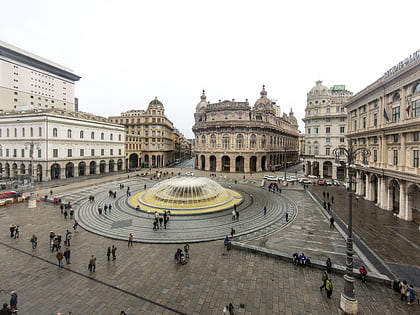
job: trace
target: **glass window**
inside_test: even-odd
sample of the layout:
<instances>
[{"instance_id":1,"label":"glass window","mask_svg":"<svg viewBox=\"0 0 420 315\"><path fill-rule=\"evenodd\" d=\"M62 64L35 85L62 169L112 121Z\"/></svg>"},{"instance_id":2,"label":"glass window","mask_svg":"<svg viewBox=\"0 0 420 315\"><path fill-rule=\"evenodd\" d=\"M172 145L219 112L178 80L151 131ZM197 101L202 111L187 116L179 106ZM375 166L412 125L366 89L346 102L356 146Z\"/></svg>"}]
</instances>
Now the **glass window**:
<instances>
[{"instance_id":1,"label":"glass window","mask_svg":"<svg viewBox=\"0 0 420 315\"><path fill-rule=\"evenodd\" d=\"M95 156L95 149L91 149L91 156Z\"/></svg>"},{"instance_id":2,"label":"glass window","mask_svg":"<svg viewBox=\"0 0 420 315\"><path fill-rule=\"evenodd\" d=\"M316 126L314 129L314 133L317 134L318 134L318 128Z\"/></svg>"},{"instance_id":3,"label":"glass window","mask_svg":"<svg viewBox=\"0 0 420 315\"><path fill-rule=\"evenodd\" d=\"M84 155L84 149L80 149L80 156L83 157Z\"/></svg>"},{"instance_id":4,"label":"glass window","mask_svg":"<svg viewBox=\"0 0 420 315\"><path fill-rule=\"evenodd\" d=\"M80 139L83 139L84 137L84 132L82 129L80 132L79 138L80 136Z\"/></svg>"},{"instance_id":5,"label":"glass window","mask_svg":"<svg viewBox=\"0 0 420 315\"><path fill-rule=\"evenodd\" d=\"M42 127L39 127L38 129L38 133L41 138L42 135Z\"/></svg>"},{"instance_id":6,"label":"glass window","mask_svg":"<svg viewBox=\"0 0 420 315\"><path fill-rule=\"evenodd\" d=\"M53 157L56 158L58 157L58 149L53 149Z\"/></svg>"},{"instance_id":7,"label":"glass window","mask_svg":"<svg viewBox=\"0 0 420 315\"><path fill-rule=\"evenodd\" d=\"M420 137L420 131L415 131L417 132L413 132L413 141L419 141Z\"/></svg>"},{"instance_id":8,"label":"glass window","mask_svg":"<svg viewBox=\"0 0 420 315\"><path fill-rule=\"evenodd\" d=\"M68 149L68 157L72 157L72 149Z\"/></svg>"},{"instance_id":9,"label":"glass window","mask_svg":"<svg viewBox=\"0 0 420 315\"><path fill-rule=\"evenodd\" d=\"M238 134L236 140L236 148L238 149L242 149L244 145L244 136L242 134Z\"/></svg>"},{"instance_id":10,"label":"glass window","mask_svg":"<svg viewBox=\"0 0 420 315\"><path fill-rule=\"evenodd\" d=\"M104 140L104 133L101 133L101 140Z\"/></svg>"},{"instance_id":11,"label":"glass window","mask_svg":"<svg viewBox=\"0 0 420 315\"><path fill-rule=\"evenodd\" d=\"M95 135L94 132L91 132L91 139L95 139Z\"/></svg>"},{"instance_id":12,"label":"glass window","mask_svg":"<svg viewBox=\"0 0 420 315\"><path fill-rule=\"evenodd\" d=\"M373 156L374 162L377 162L377 150L373 150Z\"/></svg>"},{"instance_id":13,"label":"glass window","mask_svg":"<svg viewBox=\"0 0 420 315\"><path fill-rule=\"evenodd\" d=\"M68 129L67 132L67 137L70 138L72 137L72 133L71 129Z\"/></svg>"},{"instance_id":14,"label":"glass window","mask_svg":"<svg viewBox=\"0 0 420 315\"><path fill-rule=\"evenodd\" d=\"M325 148L325 153L326 155L330 155L330 148L328 147Z\"/></svg>"},{"instance_id":15,"label":"glass window","mask_svg":"<svg viewBox=\"0 0 420 315\"><path fill-rule=\"evenodd\" d=\"M377 126L378 119L377 118L377 113L374 113L373 118L373 122L374 126Z\"/></svg>"},{"instance_id":16,"label":"glass window","mask_svg":"<svg viewBox=\"0 0 420 315\"><path fill-rule=\"evenodd\" d=\"M420 164L419 161L419 150L413 150L413 167L417 167L418 168Z\"/></svg>"},{"instance_id":17,"label":"glass window","mask_svg":"<svg viewBox=\"0 0 420 315\"><path fill-rule=\"evenodd\" d=\"M345 131L345 127L343 126L341 127L340 128L340 133L344 133Z\"/></svg>"},{"instance_id":18,"label":"glass window","mask_svg":"<svg viewBox=\"0 0 420 315\"><path fill-rule=\"evenodd\" d=\"M326 127L326 133L330 133L330 129L332 129L330 127Z\"/></svg>"},{"instance_id":19,"label":"glass window","mask_svg":"<svg viewBox=\"0 0 420 315\"><path fill-rule=\"evenodd\" d=\"M398 165L398 150L393 150L393 163L394 165Z\"/></svg>"},{"instance_id":20,"label":"glass window","mask_svg":"<svg viewBox=\"0 0 420 315\"><path fill-rule=\"evenodd\" d=\"M58 137L58 132L57 128L53 128L53 137Z\"/></svg>"},{"instance_id":21,"label":"glass window","mask_svg":"<svg viewBox=\"0 0 420 315\"><path fill-rule=\"evenodd\" d=\"M415 101L412 104L412 117L420 117L420 99Z\"/></svg>"},{"instance_id":22,"label":"glass window","mask_svg":"<svg viewBox=\"0 0 420 315\"><path fill-rule=\"evenodd\" d=\"M41 158L42 156L42 150L40 149L38 149L38 158Z\"/></svg>"},{"instance_id":23,"label":"glass window","mask_svg":"<svg viewBox=\"0 0 420 315\"><path fill-rule=\"evenodd\" d=\"M257 138L255 134L251 134L250 139L250 147L251 149L255 149L256 145L256 140Z\"/></svg>"},{"instance_id":24,"label":"glass window","mask_svg":"<svg viewBox=\"0 0 420 315\"><path fill-rule=\"evenodd\" d=\"M326 143L330 143L331 139L332 138L327 137L329 138L326 138Z\"/></svg>"},{"instance_id":25,"label":"glass window","mask_svg":"<svg viewBox=\"0 0 420 315\"><path fill-rule=\"evenodd\" d=\"M392 121L395 122L399 121L400 119L400 108L398 105L397 107L393 107L392 110Z\"/></svg>"},{"instance_id":26,"label":"glass window","mask_svg":"<svg viewBox=\"0 0 420 315\"><path fill-rule=\"evenodd\" d=\"M399 138L398 134L394 134L393 137L393 142L398 143L399 139Z\"/></svg>"}]
</instances>

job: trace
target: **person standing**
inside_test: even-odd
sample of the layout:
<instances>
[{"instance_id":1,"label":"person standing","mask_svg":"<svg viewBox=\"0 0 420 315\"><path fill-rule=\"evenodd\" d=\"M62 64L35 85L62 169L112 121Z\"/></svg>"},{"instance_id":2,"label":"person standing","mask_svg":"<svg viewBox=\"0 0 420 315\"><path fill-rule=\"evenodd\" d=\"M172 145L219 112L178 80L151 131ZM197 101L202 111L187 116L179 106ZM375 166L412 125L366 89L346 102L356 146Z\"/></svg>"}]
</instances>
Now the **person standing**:
<instances>
[{"instance_id":1,"label":"person standing","mask_svg":"<svg viewBox=\"0 0 420 315\"><path fill-rule=\"evenodd\" d=\"M333 285L331 279L328 278L326 281L325 287L327 292L327 296L330 300L331 298L331 297L333 289Z\"/></svg>"},{"instance_id":2,"label":"person standing","mask_svg":"<svg viewBox=\"0 0 420 315\"><path fill-rule=\"evenodd\" d=\"M116 253L117 247L113 245L112 246L111 252L112 254L112 259L113 261L116 260Z\"/></svg>"},{"instance_id":3,"label":"person standing","mask_svg":"<svg viewBox=\"0 0 420 315\"><path fill-rule=\"evenodd\" d=\"M12 225L10 225L9 229L10 233L10 237L13 238L14 236L15 231L15 227L12 223Z\"/></svg>"},{"instance_id":4,"label":"person standing","mask_svg":"<svg viewBox=\"0 0 420 315\"><path fill-rule=\"evenodd\" d=\"M61 250L57 250L59 251L57 252L56 257L58 261L58 266L62 268L63 267L63 263L62 261L64 257L63 252L62 254Z\"/></svg>"},{"instance_id":5,"label":"person standing","mask_svg":"<svg viewBox=\"0 0 420 315\"><path fill-rule=\"evenodd\" d=\"M230 315L234 315L234 307L232 303L231 304L230 302L228 307L229 313Z\"/></svg>"},{"instance_id":6,"label":"person standing","mask_svg":"<svg viewBox=\"0 0 420 315\"><path fill-rule=\"evenodd\" d=\"M91 257L89 261L88 270L91 272L95 272L96 270L96 257L93 255L91 255Z\"/></svg>"},{"instance_id":7,"label":"person standing","mask_svg":"<svg viewBox=\"0 0 420 315\"><path fill-rule=\"evenodd\" d=\"M107 251L107 260L110 261L111 252L111 248L112 247L108 246Z\"/></svg>"},{"instance_id":8,"label":"person standing","mask_svg":"<svg viewBox=\"0 0 420 315\"><path fill-rule=\"evenodd\" d=\"M190 246L187 242L186 245L184 247L185 256L188 260L189 258L189 252Z\"/></svg>"},{"instance_id":9,"label":"person standing","mask_svg":"<svg viewBox=\"0 0 420 315\"><path fill-rule=\"evenodd\" d=\"M32 249L35 249L37 246L37 236L34 234L33 234L31 239L30 240L30 241L32 245Z\"/></svg>"},{"instance_id":10,"label":"person standing","mask_svg":"<svg viewBox=\"0 0 420 315\"><path fill-rule=\"evenodd\" d=\"M366 277L368 272L366 268L363 266L362 265L359 269L359 274L362 281L364 284L366 281Z\"/></svg>"},{"instance_id":11,"label":"person standing","mask_svg":"<svg viewBox=\"0 0 420 315\"><path fill-rule=\"evenodd\" d=\"M264 215L266 215L267 209L267 208L265 205L263 209Z\"/></svg>"},{"instance_id":12,"label":"person standing","mask_svg":"<svg viewBox=\"0 0 420 315\"><path fill-rule=\"evenodd\" d=\"M65 209L63 214L65 219L67 219L68 213L67 209L66 211Z\"/></svg>"},{"instance_id":13,"label":"person standing","mask_svg":"<svg viewBox=\"0 0 420 315\"><path fill-rule=\"evenodd\" d=\"M406 300L407 298L407 294L408 284L406 280L404 280L400 282L400 286L401 300Z\"/></svg>"},{"instance_id":14,"label":"person standing","mask_svg":"<svg viewBox=\"0 0 420 315\"><path fill-rule=\"evenodd\" d=\"M66 248L63 254L65 258L66 262L66 264L70 264L70 256L71 252L69 247L66 247Z\"/></svg>"},{"instance_id":15,"label":"person standing","mask_svg":"<svg viewBox=\"0 0 420 315\"><path fill-rule=\"evenodd\" d=\"M3 307L0 311L0 315L8 315L12 314L12 313L9 308L7 303L5 303L4 302Z\"/></svg>"},{"instance_id":16,"label":"person standing","mask_svg":"<svg viewBox=\"0 0 420 315\"><path fill-rule=\"evenodd\" d=\"M289 216L287 211L285 215L286 222L288 222L288 218Z\"/></svg>"},{"instance_id":17,"label":"person standing","mask_svg":"<svg viewBox=\"0 0 420 315\"><path fill-rule=\"evenodd\" d=\"M326 282L329 278L328 279L328 274L326 270L323 272L322 279L322 286L320 288L321 292L322 290L322 289L326 287Z\"/></svg>"},{"instance_id":18,"label":"person standing","mask_svg":"<svg viewBox=\"0 0 420 315\"><path fill-rule=\"evenodd\" d=\"M330 229L334 229L334 223L335 221L333 217L331 217L330 220Z\"/></svg>"},{"instance_id":19,"label":"person standing","mask_svg":"<svg viewBox=\"0 0 420 315\"><path fill-rule=\"evenodd\" d=\"M72 234L68 229L66 232L65 241L65 245L70 246L70 242Z\"/></svg>"},{"instance_id":20,"label":"person standing","mask_svg":"<svg viewBox=\"0 0 420 315\"><path fill-rule=\"evenodd\" d=\"M11 297L10 302L10 311L16 311L18 310L17 306L18 302L18 297L16 292L15 291L11 291L10 293Z\"/></svg>"},{"instance_id":21,"label":"person standing","mask_svg":"<svg viewBox=\"0 0 420 315\"><path fill-rule=\"evenodd\" d=\"M326 268L328 269L326 269L328 273L331 273L332 269L332 263L330 259L331 258L327 258L326 263Z\"/></svg>"},{"instance_id":22,"label":"person standing","mask_svg":"<svg viewBox=\"0 0 420 315\"><path fill-rule=\"evenodd\" d=\"M19 225L16 225L14 232L14 238L19 238L20 230L20 229Z\"/></svg>"},{"instance_id":23,"label":"person standing","mask_svg":"<svg viewBox=\"0 0 420 315\"><path fill-rule=\"evenodd\" d=\"M73 226L74 231L77 232L78 223L77 220L75 220Z\"/></svg>"},{"instance_id":24,"label":"person standing","mask_svg":"<svg viewBox=\"0 0 420 315\"><path fill-rule=\"evenodd\" d=\"M133 246L133 241L134 237L132 233L129 234L128 243L128 247L131 246Z\"/></svg>"}]
</instances>

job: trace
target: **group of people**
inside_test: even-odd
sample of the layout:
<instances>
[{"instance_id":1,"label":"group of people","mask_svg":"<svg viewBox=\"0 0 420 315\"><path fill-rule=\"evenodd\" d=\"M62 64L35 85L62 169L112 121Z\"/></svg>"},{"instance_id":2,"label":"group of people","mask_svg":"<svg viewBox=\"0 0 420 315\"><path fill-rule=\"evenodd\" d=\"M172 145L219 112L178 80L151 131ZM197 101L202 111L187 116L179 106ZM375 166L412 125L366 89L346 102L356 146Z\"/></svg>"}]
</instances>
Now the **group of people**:
<instances>
[{"instance_id":1,"label":"group of people","mask_svg":"<svg viewBox=\"0 0 420 315\"><path fill-rule=\"evenodd\" d=\"M409 285L407 281L406 280L400 281L399 286L400 291L401 295L400 299L403 301L407 301L408 306L409 305L412 305L415 301L417 297L417 301L419 305L420 303L420 302L417 296L417 294L412 284Z\"/></svg>"},{"instance_id":2,"label":"group of people","mask_svg":"<svg viewBox=\"0 0 420 315\"><path fill-rule=\"evenodd\" d=\"M190 257L189 252L190 254L190 247L188 243L184 246L184 253L183 250L180 248L178 248L174 255L175 261L178 264L186 264L188 261Z\"/></svg>"},{"instance_id":3,"label":"group of people","mask_svg":"<svg viewBox=\"0 0 420 315\"><path fill-rule=\"evenodd\" d=\"M162 224L165 230L166 229L168 224L171 213L170 210L165 210L162 217L158 211L155 211L154 215L153 224L153 230L156 231L160 228L162 228Z\"/></svg>"},{"instance_id":4,"label":"group of people","mask_svg":"<svg viewBox=\"0 0 420 315\"><path fill-rule=\"evenodd\" d=\"M19 238L20 233L20 229L19 225L11 224L13 225L10 225L9 229L10 233L10 237L13 238Z\"/></svg>"},{"instance_id":5,"label":"group of people","mask_svg":"<svg viewBox=\"0 0 420 315\"><path fill-rule=\"evenodd\" d=\"M18 311L17 305L18 301L18 297L16 292L15 291L11 291L10 294L10 305L9 307L8 303L4 303L2 309L0 309L0 315L7 315L17 313ZM1 289L0 292L2 291Z\"/></svg>"},{"instance_id":6,"label":"group of people","mask_svg":"<svg viewBox=\"0 0 420 315\"><path fill-rule=\"evenodd\" d=\"M279 184L275 183L270 183L268 186L268 190L271 192L276 193L274 192L279 192L281 195L282 189L282 188L277 185Z\"/></svg>"},{"instance_id":7,"label":"group of people","mask_svg":"<svg viewBox=\"0 0 420 315\"><path fill-rule=\"evenodd\" d=\"M239 212L237 208L237 206L235 203L232 211L232 221L239 220Z\"/></svg>"},{"instance_id":8,"label":"group of people","mask_svg":"<svg viewBox=\"0 0 420 315\"><path fill-rule=\"evenodd\" d=\"M299 255L296 251L292 256L292 260L295 265L299 265L303 267L304 267L310 263L310 261L303 252L300 254Z\"/></svg>"},{"instance_id":9,"label":"group of people","mask_svg":"<svg viewBox=\"0 0 420 315\"><path fill-rule=\"evenodd\" d=\"M229 305L226 305L223 310L223 314L226 315L234 315L234 307L232 303L229 303Z\"/></svg>"}]
</instances>

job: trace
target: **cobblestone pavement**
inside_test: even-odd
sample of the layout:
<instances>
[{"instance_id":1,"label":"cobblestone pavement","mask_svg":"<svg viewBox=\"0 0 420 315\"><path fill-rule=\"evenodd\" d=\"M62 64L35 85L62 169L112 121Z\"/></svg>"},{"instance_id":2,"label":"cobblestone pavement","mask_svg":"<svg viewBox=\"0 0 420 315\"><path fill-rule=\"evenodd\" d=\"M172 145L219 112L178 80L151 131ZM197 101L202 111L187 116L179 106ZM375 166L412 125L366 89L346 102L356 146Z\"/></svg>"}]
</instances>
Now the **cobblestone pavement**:
<instances>
[{"instance_id":1,"label":"cobblestone pavement","mask_svg":"<svg viewBox=\"0 0 420 315\"><path fill-rule=\"evenodd\" d=\"M327 299L324 292L319 291L322 271L312 268L300 268L281 260L245 251L233 250L227 253L221 241L191 244L191 259L187 265L175 265L173 256L178 244L149 244L135 243L133 247L128 247L127 242L108 238L80 229L73 237L71 247L71 264L58 269L55 254L51 253L48 243L48 235L51 230L64 235L66 229L72 229L72 221L64 219L56 206L41 201L36 209L28 209L26 204L16 204L7 208L0 208L0 259L0 275L2 292L0 302L9 302L9 297L6 293L12 290L18 291L20 314L54 314L59 311L65 314L118 314L123 309L129 314L220 314L226 303L233 303L240 314L340 314L339 301L343 286L342 276L332 274L334 289L332 300ZM415 306L409 306L398 299L398 294L385 286L367 282L363 284L356 280L355 288L359 305L360 314L413 314ZM9 224L19 224L22 230L19 239L10 239L8 230ZM117 259L111 262L106 260L106 247L117 245ZM86 269L91 254L98 258L96 272L91 273ZM38 235L38 247L32 251L29 240L32 234ZM58 192L66 187L55 187ZM66 189L78 187L76 183Z\"/></svg>"}]
</instances>

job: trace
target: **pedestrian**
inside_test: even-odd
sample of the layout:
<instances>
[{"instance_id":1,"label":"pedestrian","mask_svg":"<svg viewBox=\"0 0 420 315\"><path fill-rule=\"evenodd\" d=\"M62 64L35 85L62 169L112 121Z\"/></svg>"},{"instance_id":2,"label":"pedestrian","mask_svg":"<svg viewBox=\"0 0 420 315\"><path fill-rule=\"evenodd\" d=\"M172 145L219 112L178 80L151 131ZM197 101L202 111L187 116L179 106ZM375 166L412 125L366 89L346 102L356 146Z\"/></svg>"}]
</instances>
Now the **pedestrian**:
<instances>
[{"instance_id":1,"label":"pedestrian","mask_svg":"<svg viewBox=\"0 0 420 315\"><path fill-rule=\"evenodd\" d=\"M328 273L331 273L332 269L332 263L330 259L331 258L327 258L326 263L326 269Z\"/></svg>"},{"instance_id":2,"label":"pedestrian","mask_svg":"<svg viewBox=\"0 0 420 315\"><path fill-rule=\"evenodd\" d=\"M324 200L326 195L325 191L324 190L323 193L322 192L323 195Z\"/></svg>"},{"instance_id":3,"label":"pedestrian","mask_svg":"<svg viewBox=\"0 0 420 315\"><path fill-rule=\"evenodd\" d=\"M53 191L51 189L50 191L50 195L53 195Z\"/></svg>"},{"instance_id":4,"label":"pedestrian","mask_svg":"<svg viewBox=\"0 0 420 315\"><path fill-rule=\"evenodd\" d=\"M333 289L333 285L331 279L327 278L329 279L326 280L325 288L326 288L327 296L330 300L331 298L331 297Z\"/></svg>"},{"instance_id":5,"label":"pedestrian","mask_svg":"<svg viewBox=\"0 0 420 315\"><path fill-rule=\"evenodd\" d=\"M128 246L133 246L133 241L134 237L132 233L129 234L128 242Z\"/></svg>"},{"instance_id":6,"label":"pedestrian","mask_svg":"<svg viewBox=\"0 0 420 315\"><path fill-rule=\"evenodd\" d=\"M99 216L100 215L102 215L102 208L99 204L98 209Z\"/></svg>"},{"instance_id":7,"label":"pedestrian","mask_svg":"<svg viewBox=\"0 0 420 315\"><path fill-rule=\"evenodd\" d=\"M10 225L9 229L10 233L10 237L13 238L14 236L15 231L15 227L12 223L12 225Z\"/></svg>"},{"instance_id":8,"label":"pedestrian","mask_svg":"<svg viewBox=\"0 0 420 315\"><path fill-rule=\"evenodd\" d=\"M327 204L327 210L330 211L331 209L331 204L329 201Z\"/></svg>"},{"instance_id":9,"label":"pedestrian","mask_svg":"<svg viewBox=\"0 0 420 315\"><path fill-rule=\"evenodd\" d=\"M64 257L63 252L62 254L61 250L58 250L57 255L56 253L56 257L58 261L58 265L59 267L63 267L63 263L62 261Z\"/></svg>"},{"instance_id":10,"label":"pedestrian","mask_svg":"<svg viewBox=\"0 0 420 315\"><path fill-rule=\"evenodd\" d=\"M50 231L49 237L50 241L49 243L51 247L53 246L55 237L55 233L52 231Z\"/></svg>"},{"instance_id":11,"label":"pedestrian","mask_svg":"<svg viewBox=\"0 0 420 315\"><path fill-rule=\"evenodd\" d=\"M18 297L16 292L15 291L11 291L10 293L11 297L10 302L10 311L18 311L18 307L17 309L18 303Z\"/></svg>"},{"instance_id":12,"label":"pedestrian","mask_svg":"<svg viewBox=\"0 0 420 315\"><path fill-rule=\"evenodd\" d=\"M96 257L93 255L91 255L91 257L89 261L88 270L91 272L95 272L96 270Z\"/></svg>"},{"instance_id":13,"label":"pedestrian","mask_svg":"<svg viewBox=\"0 0 420 315\"><path fill-rule=\"evenodd\" d=\"M67 209L66 211L65 209L63 214L65 219L67 219L68 213Z\"/></svg>"},{"instance_id":14,"label":"pedestrian","mask_svg":"<svg viewBox=\"0 0 420 315\"><path fill-rule=\"evenodd\" d=\"M235 210L236 214L236 219L238 222L239 218L239 210Z\"/></svg>"},{"instance_id":15,"label":"pedestrian","mask_svg":"<svg viewBox=\"0 0 420 315\"><path fill-rule=\"evenodd\" d=\"M19 225L16 225L14 232L14 236L15 240L17 238L19 238L20 230L20 229Z\"/></svg>"},{"instance_id":16,"label":"pedestrian","mask_svg":"<svg viewBox=\"0 0 420 315\"><path fill-rule=\"evenodd\" d=\"M4 302L3 307L0 311L0 315L8 315L12 314L12 313L9 308L7 303L5 303Z\"/></svg>"},{"instance_id":17,"label":"pedestrian","mask_svg":"<svg viewBox=\"0 0 420 315\"><path fill-rule=\"evenodd\" d=\"M334 202L334 196L332 196L331 199L331 204L335 203Z\"/></svg>"},{"instance_id":18,"label":"pedestrian","mask_svg":"<svg viewBox=\"0 0 420 315\"><path fill-rule=\"evenodd\" d=\"M335 221L333 217L331 217L330 220L330 229L334 229L334 223Z\"/></svg>"},{"instance_id":19,"label":"pedestrian","mask_svg":"<svg viewBox=\"0 0 420 315\"><path fill-rule=\"evenodd\" d=\"M108 206L109 205L105 204L104 209L104 213L107 214Z\"/></svg>"},{"instance_id":20,"label":"pedestrian","mask_svg":"<svg viewBox=\"0 0 420 315\"><path fill-rule=\"evenodd\" d=\"M320 288L321 292L322 290L322 289L326 287L326 282L329 277L328 278L328 274L326 270L323 272L322 279L322 286Z\"/></svg>"},{"instance_id":21,"label":"pedestrian","mask_svg":"<svg viewBox=\"0 0 420 315\"><path fill-rule=\"evenodd\" d=\"M64 206L62 203L60 206L60 213L63 214L64 212Z\"/></svg>"},{"instance_id":22,"label":"pedestrian","mask_svg":"<svg viewBox=\"0 0 420 315\"><path fill-rule=\"evenodd\" d=\"M233 237L236 232L234 228L232 226L231 231L230 233L232 238L233 238Z\"/></svg>"},{"instance_id":23,"label":"pedestrian","mask_svg":"<svg viewBox=\"0 0 420 315\"><path fill-rule=\"evenodd\" d=\"M410 284L407 289L409 300L408 305L414 304L412 303L414 302L416 297L416 293L412 284Z\"/></svg>"},{"instance_id":24,"label":"pedestrian","mask_svg":"<svg viewBox=\"0 0 420 315\"><path fill-rule=\"evenodd\" d=\"M74 231L77 232L78 223L77 220L75 220L73 226Z\"/></svg>"},{"instance_id":25,"label":"pedestrian","mask_svg":"<svg viewBox=\"0 0 420 315\"><path fill-rule=\"evenodd\" d=\"M66 248L63 254L65 258L66 262L66 264L70 264L70 256L71 252L69 247L66 247Z\"/></svg>"},{"instance_id":26,"label":"pedestrian","mask_svg":"<svg viewBox=\"0 0 420 315\"><path fill-rule=\"evenodd\" d=\"M112 247L108 246L107 251L107 260L110 261L111 252L111 248Z\"/></svg>"},{"instance_id":27,"label":"pedestrian","mask_svg":"<svg viewBox=\"0 0 420 315\"><path fill-rule=\"evenodd\" d=\"M288 218L289 216L287 212L286 212L285 216L286 222L288 222Z\"/></svg>"},{"instance_id":28,"label":"pedestrian","mask_svg":"<svg viewBox=\"0 0 420 315\"><path fill-rule=\"evenodd\" d=\"M108 206L109 213L111 213L112 206L110 203Z\"/></svg>"},{"instance_id":29,"label":"pedestrian","mask_svg":"<svg viewBox=\"0 0 420 315\"><path fill-rule=\"evenodd\" d=\"M232 303L231 304L230 302L228 307L229 313L230 315L234 315L234 307Z\"/></svg>"},{"instance_id":30,"label":"pedestrian","mask_svg":"<svg viewBox=\"0 0 420 315\"><path fill-rule=\"evenodd\" d=\"M265 205L263 209L264 215L266 215L267 209L267 208Z\"/></svg>"},{"instance_id":31,"label":"pedestrian","mask_svg":"<svg viewBox=\"0 0 420 315\"><path fill-rule=\"evenodd\" d=\"M65 245L70 246L70 242L72 235L72 234L68 229L66 232L65 241Z\"/></svg>"},{"instance_id":32,"label":"pedestrian","mask_svg":"<svg viewBox=\"0 0 420 315\"><path fill-rule=\"evenodd\" d=\"M232 221L234 221L236 217L236 212L234 208L232 211Z\"/></svg>"},{"instance_id":33,"label":"pedestrian","mask_svg":"<svg viewBox=\"0 0 420 315\"><path fill-rule=\"evenodd\" d=\"M112 246L111 252L112 254L112 259L113 261L116 260L116 255L117 247L113 245Z\"/></svg>"},{"instance_id":34,"label":"pedestrian","mask_svg":"<svg viewBox=\"0 0 420 315\"><path fill-rule=\"evenodd\" d=\"M70 209L70 219L73 219L74 214L74 210L72 209Z\"/></svg>"},{"instance_id":35,"label":"pedestrian","mask_svg":"<svg viewBox=\"0 0 420 315\"><path fill-rule=\"evenodd\" d=\"M328 201L329 199L329 192L326 193L327 199Z\"/></svg>"},{"instance_id":36,"label":"pedestrian","mask_svg":"<svg viewBox=\"0 0 420 315\"><path fill-rule=\"evenodd\" d=\"M189 252L190 246L187 242L186 245L184 247L185 256L188 260L189 258Z\"/></svg>"},{"instance_id":37,"label":"pedestrian","mask_svg":"<svg viewBox=\"0 0 420 315\"><path fill-rule=\"evenodd\" d=\"M407 300L407 294L408 284L406 280L404 280L400 282L400 286L401 300Z\"/></svg>"},{"instance_id":38,"label":"pedestrian","mask_svg":"<svg viewBox=\"0 0 420 315\"><path fill-rule=\"evenodd\" d=\"M229 307L227 304L223 309L223 315L229 315Z\"/></svg>"},{"instance_id":39,"label":"pedestrian","mask_svg":"<svg viewBox=\"0 0 420 315\"><path fill-rule=\"evenodd\" d=\"M30 241L32 245L32 249L35 249L37 246L37 236L34 234L33 234L31 239L30 240Z\"/></svg>"},{"instance_id":40,"label":"pedestrian","mask_svg":"<svg viewBox=\"0 0 420 315\"><path fill-rule=\"evenodd\" d=\"M364 284L366 281L366 277L368 272L366 268L364 267L366 266L361 266L359 269L359 274L360 278Z\"/></svg>"}]
</instances>

